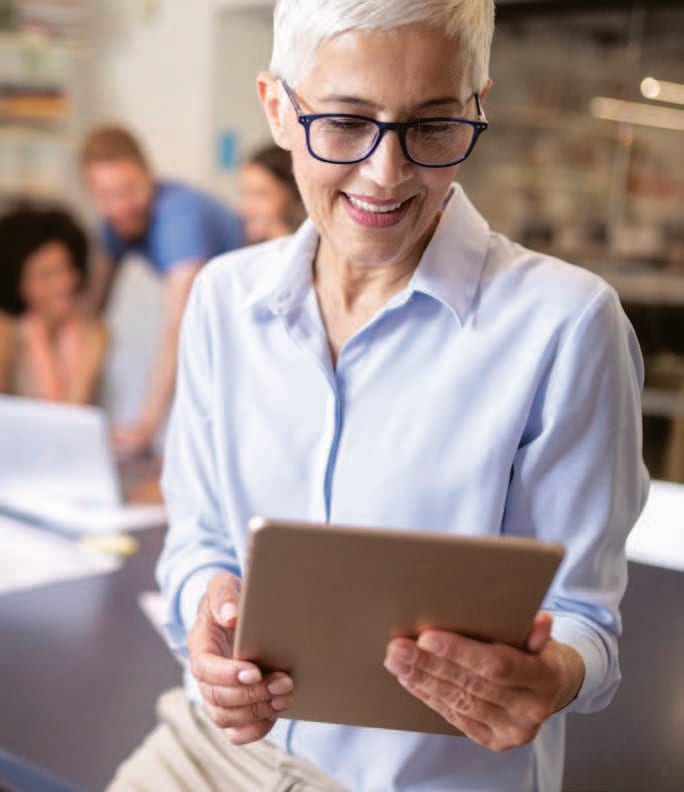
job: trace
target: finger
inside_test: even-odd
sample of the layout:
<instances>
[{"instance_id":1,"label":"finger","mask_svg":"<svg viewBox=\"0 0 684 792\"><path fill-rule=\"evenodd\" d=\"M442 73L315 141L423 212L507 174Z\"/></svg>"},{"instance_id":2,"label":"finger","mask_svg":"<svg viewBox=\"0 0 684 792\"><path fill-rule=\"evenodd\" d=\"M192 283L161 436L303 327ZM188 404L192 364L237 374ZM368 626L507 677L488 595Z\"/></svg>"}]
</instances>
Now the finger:
<instances>
[{"instance_id":1,"label":"finger","mask_svg":"<svg viewBox=\"0 0 684 792\"><path fill-rule=\"evenodd\" d=\"M255 665L247 661L239 661L226 658L212 652L204 652L196 654L191 656L191 670L193 675L198 681L211 685L236 687L240 685L254 685L262 681L262 675L260 669Z\"/></svg>"},{"instance_id":2,"label":"finger","mask_svg":"<svg viewBox=\"0 0 684 792\"><path fill-rule=\"evenodd\" d=\"M514 707L519 698L525 693L527 689L500 685L485 678L458 664L423 651L418 650L413 668L420 670L433 676L441 681L454 684L469 693L491 703L507 709Z\"/></svg>"},{"instance_id":3,"label":"finger","mask_svg":"<svg viewBox=\"0 0 684 792\"><path fill-rule=\"evenodd\" d=\"M406 689L441 715L450 723L460 730L473 741L492 751L498 752L527 744L533 740L538 731L538 725L522 726L512 723L502 728L492 728L491 724L484 723L469 715L460 712L443 700L425 693L417 689L412 692L407 685Z\"/></svg>"},{"instance_id":4,"label":"finger","mask_svg":"<svg viewBox=\"0 0 684 792\"><path fill-rule=\"evenodd\" d=\"M233 653L229 634L213 622L205 607L201 607L194 624L188 635L187 643L191 661L203 654L215 655L220 658L229 659Z\"/></svg>"},{"instance_id":5,"label":"finger","mask_svg":"<svg viewBox=\"0 0 684 792\"><path fill-rule=\"evenodd\" d=\"M292 695L269 701L256 702L247 706L226 708L213 706L205 701L205 709L212 722L220 728L239 728L251 725L266 720L272 721L291 706Z\"/></svg>"},{"instance_id":6,"label":"finger","mask_svg":"<svg viewBox=\"0 0 684 792\"><path fill-rule=\"evenodd\" d=\"M212 706L224 708L246 706L261 702L270 701L275 698L290 695L294 689L294 684L291 678L284 674L278 673L267 677L262 683L254 685L246 685L224 686L208 684L200 681L199 687L205 701Z\"/></svg>"},{"instance_id":7,"label":"finger","mask_svg":"<svg viewBox=\"0 0 684 792\"><path fill-rule=\"evenodd\" d=\"M209 581L206 594L209 610L214 621L226 629L233 629L236 623L240 596L240 582L238 577L227 572L218 574Z\"/></svg>"},{"instance_id":8,"label":"finger","mask_svg":"<svg viewBox=\"0 0 684 792\"><path fill-rule=\"evenodd\" d=\"M390 651L386 660L385 667L397 676L405 675L410 681L419 670L431 675L443 682L453 685L478 698L503 708L509 715L524 724L532 725L545 719L546 715L528 687L502 685L492 682L457 664L418 649L410 640L405 650L415 646L415 658L410 665L396 665Z\"/></svg>"},{"instance_id":9,"label":"finger","mask_svg":"<svg viewBox=\"0 0 684 792\"><path fill-rule=\"evenodd\" d=\"M532 687L538 680L539 671L538 660L520 649L497 643L486 643L454 633L441 631L427 631L419 637L417 644L420 649L458 664L493 682L502 685Z\"/></svg>"},{"instance_id":10,"label":"finger","mask_svg":"<svg viewBox=\"0 0 684 792\"><path fill-rule=\"evenodd\" d=\"M265 720L258 723L254 723L244 727L230 728L226 730L227 737L234 746L240 746L263 739L273 728L275 721Z\"/></svg>"},{"instance_id":11,"label":"finger","mask_svg":"<svg viewBox=\"0 0 684 792\"><path fill-rule=\"evenodd\" d=\"M539 611L536 615L528 635L526 643L527 649L531 652L536 654L542 651L550 639L553 622L553 615L547 611Z\"/></svg>"},{"instance_id":12,"label":"finger","mask_svg":"<svg viewBox=\"0 0 684 792\"><path fill-rule=\"evenodd\" d=\"M494 731L504 731L510 729L512 725L512 719L504 708L479 698L451 683L437 678L415 667L409 678L405 677L399 678L399 683L411 692L418 692L431 700L438 701L450 712L465 716L487 726Z\"/></svg>"},{"instance_id":13,"label":"finger","mask_svg":"<svg viewBox=\"0 0 684 792\"><path fill-rule=\"evenodd\" d=\"M494 740L494 733L490 727L466 715L451 710L451 708L443 702L417 689L406 686L407 691L426 704L473 741L485 747L490 747Z\"/></svg>"}]
</instances>

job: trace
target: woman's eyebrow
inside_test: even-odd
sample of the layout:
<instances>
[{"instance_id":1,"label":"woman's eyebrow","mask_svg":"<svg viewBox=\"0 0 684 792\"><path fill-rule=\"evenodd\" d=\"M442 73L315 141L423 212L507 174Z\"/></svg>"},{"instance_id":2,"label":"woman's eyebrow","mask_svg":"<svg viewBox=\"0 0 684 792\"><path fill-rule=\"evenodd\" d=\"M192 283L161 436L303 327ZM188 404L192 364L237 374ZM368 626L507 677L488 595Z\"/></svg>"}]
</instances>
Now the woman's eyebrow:
<instances>
[{"instance_id":1,"label":"woman's eyebrow","mask_svg":"<svg viewBox=\"0 0 684 792\"><path fill-rule=\"evenodd\" d=\"M318 99L319 102L324 103L346 104L364 107L377 111L381 111L385 108L380 104L371 100L351 95L328 95ZM464 108L460 98L453 96L445 96L428 100L410 109L410 113L434 107L449 105L455 105L460 109Z\"/></svg>"},{"instance_id":2,"label":"woman's eyebrow","mask_svg":"<svg viewBox=\"0 0 684 792\"><path fill-rule=\"evenodd\" d=\"M445 97L441 97L429 100L415 107L414 110L420 110L427 109L431 107L449 105L455 105L459 108L463 108L463 104L458 97L450 96Z\"/></svg>"}]
</instances>

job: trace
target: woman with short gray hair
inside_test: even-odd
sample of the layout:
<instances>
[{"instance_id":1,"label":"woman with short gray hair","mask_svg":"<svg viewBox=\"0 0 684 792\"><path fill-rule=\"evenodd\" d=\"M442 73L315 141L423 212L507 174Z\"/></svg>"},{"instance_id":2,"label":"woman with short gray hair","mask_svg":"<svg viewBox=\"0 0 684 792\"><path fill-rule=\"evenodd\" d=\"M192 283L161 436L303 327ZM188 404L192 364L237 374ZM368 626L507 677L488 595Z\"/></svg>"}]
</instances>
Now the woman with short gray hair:
<instances>
[{"instance_id":1,"label":"woman with short gray hair","mask_svg":"<svg viewBox=\"0 0 684 792\"><path fill-rule=\"evenodd\" d=\"M645 501L648 480L641 460L640 395L643 373L638 344L613 290L589 272L521 247L492 231L453 179L488 127L484 112L494 11L492 0L280 0L276 6L272 67L258 77L258 91L276 142L292 154L294 172L309 218L293 236L226 255L210 264L197 279L184 322L177 390L163 476L170 526L157 574L167 605L167 631L172 647L189 658L185 692L172 690L160 699L160 726L119 771L111 789L439 791L561 790L565 712L594 712L608 704L621 678L618 665L619 605L626 583L625 539ZM246 552L246 525L254 513L287 519L465 534L522 536L565 544L567 554L522 650L438 630L388 643L384 666L406 690L466 735L453 737L281 719L298 695L291 677L232 659L232 639Z\"/></svg>"}]
</instances>

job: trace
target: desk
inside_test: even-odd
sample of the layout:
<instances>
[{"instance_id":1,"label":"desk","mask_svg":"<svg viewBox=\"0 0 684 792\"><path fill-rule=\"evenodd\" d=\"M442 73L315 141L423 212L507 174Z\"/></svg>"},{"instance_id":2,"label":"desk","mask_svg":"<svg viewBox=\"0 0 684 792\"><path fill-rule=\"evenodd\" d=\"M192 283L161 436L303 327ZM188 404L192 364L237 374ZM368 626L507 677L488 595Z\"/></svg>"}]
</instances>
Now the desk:
<instances>
[{"instance_id":1,"label":"desk","mask_svg":"<svg viewBox=\"0 0 684 792\"><path fill-rule=\"evenodd\" d=\"M49 586L0 597L0 747L93 792L101 791L117 765L141 740L155 723L154 704L159 692L179 684L182 670L138 607L136 597L142 591L154 587L153 568L162 545L164 530L161 526L137 533L141 550L118 571L99 577Z\"/></svg>"},{"instance_id":2,"label":"desk","mask_svg":"<svg viewBox=\"0 0 684 792\"><path fill-rule=\"evenodd\" d=\"M118 762L125 757L154 725L154 702L160 692L180 683L180 667L136 605L137 593L153 587L153 568L163 540L163 528L140 532L141 551L120 570L100 578L56 585L0 598L0 702L0 746L92 791L102 790ZM684 572L630 562L630 584L623 606L625 636L621 648L624 681L610 709L592 716L571 716L568 720L568 742L566 764L566 792L682 792L684 784Z\"/></svg>"}]
</instances>

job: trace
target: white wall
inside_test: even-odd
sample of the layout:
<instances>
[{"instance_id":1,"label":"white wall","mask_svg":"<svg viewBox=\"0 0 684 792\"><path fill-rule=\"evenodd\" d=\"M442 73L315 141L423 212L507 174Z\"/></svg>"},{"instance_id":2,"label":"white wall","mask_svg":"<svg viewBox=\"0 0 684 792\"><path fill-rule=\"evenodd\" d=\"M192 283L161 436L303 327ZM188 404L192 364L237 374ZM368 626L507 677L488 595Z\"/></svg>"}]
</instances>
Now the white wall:
<instances>
[{"instance_id":1,"label":"white wall","mask_svg":"<svg viewBox=\"0 0 684 792\"><path fill-rule=\"evenodd\" d=\"M130 126L144 141L155 166L166 175L177 177L202 185L209 185L213 163L213 34L214 2L210 0L93 0L93 15L91 20L92 62L90 109L90 121L97 122L116 120Z\"/></svg>"},{"instance_id":2,"label":"white wall","mask_svg":"<svg viewBox=\"0 0 684 792\"><path fill-rule=\"evenodd\" d=\"M88 86L88 120L92 123L118 120L140 135L158 172L203 186L233 201L237 199L235 175L220 171L218 164L218 133L231 129L239 136L238 152L243 155L270 137L254 92L256 72L267 65L270 53L272 4L269 0L92 0Z\"/></svg>"},{"instance_id":3,"label":"white wall","mask_svg":"<svg viewBox=\"0 0 684 792\"><path fill-rule=\"evenodd\" d=\"M215 109L214 113L216 134L231 131L237 138L237 156L242 160L259 146L271 141L271 135L256 93L256 77L260 70L267 69L270 59L272 40L272 8L255 5L249 7L233 3L231 7L225 7L217 14L214 95ZM216 167L213 186L216 192L233 203L239 199L239 194L236 172Z\"/></svg>"}]
</instances>

